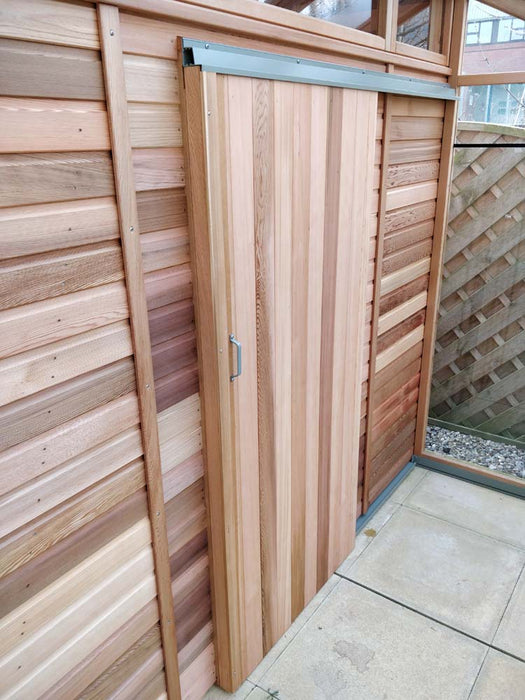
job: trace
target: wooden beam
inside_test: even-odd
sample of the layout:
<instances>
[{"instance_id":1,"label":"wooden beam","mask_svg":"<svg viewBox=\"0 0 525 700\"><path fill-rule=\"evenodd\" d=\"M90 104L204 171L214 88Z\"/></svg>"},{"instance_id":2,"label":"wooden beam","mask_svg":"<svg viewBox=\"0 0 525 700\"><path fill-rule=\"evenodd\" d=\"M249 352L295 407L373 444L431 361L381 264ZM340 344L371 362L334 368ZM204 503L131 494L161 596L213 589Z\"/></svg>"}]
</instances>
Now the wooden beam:
<instances>
[{"instance_id":1,"label":"wooden beam","mask_svg":"<svg viewBox=\"0 0 525 700\"><path fill-rule=\"evenodd\" d=\"M446 236L450 190L457 116L457 102L448 101L446 104L443 131L440 170L438 186L435 222L430 274L421 371L421 379L414 450L416 455L421 455L425 449L426 431L431 388L433 361L441 288L442 265L446 241ZM467 10L467 0L457 0L455 8L451 49L451 65L453 74L457 76L462 59Z\"/></svg>"},{"instance_id":2,"label":"wooden beam","mask_svg":"<svg viewBox=\"0 0 525 700\"><path fill-rule=\"evenodd\" d=\"M144 456L144 462L152 540L167 691L170 700L181 700L177 650L164 503L152 361L135 191L120 32L119 10L113 6L98 4L99 30L110 126L116 194L129 307Z\"/></svg>"},{"instance_id":3,"label":"wooden beam","mask_svg":"<svg viewBox=\"0 0 525 700\"><path fill-rule=\"evenodd\" d=\"M362 515L368 510L370 499L370 488L373 416L376 375L376 366L378 331L381 291L385 222L387 194L388 160L392 114L392 95L385 95L384 102L383 127L381 150L381 177L379 193L379 207L374 270L374 292L372 306L372 314L367 402L365 449L362 500Z\"/></svg>"},{"instance_id":4,"label":"wooden beam","mask_svg":"<svg viewBox=\"0 0 525 700\"><path fill-rule=\"evenodd\" d=\"M394 52L395 48L397 31L397 22L398 4L397 0L380 0L379 17L379 34L385 38L385 48L387 51Z\"/></svg>"},{"instance_id":5,"label":"wooden beam","mask_svg":"<svg viewBox=\"0 0 525 700\"><path fill-rule=\"evenodd\" d=\"M451 78L451 84L458 87L476 85L510 84L525 83L525 71L517 71L513 72L507 72L461 75L456 76L453 81Z\"/></svg>"}]
</instances>

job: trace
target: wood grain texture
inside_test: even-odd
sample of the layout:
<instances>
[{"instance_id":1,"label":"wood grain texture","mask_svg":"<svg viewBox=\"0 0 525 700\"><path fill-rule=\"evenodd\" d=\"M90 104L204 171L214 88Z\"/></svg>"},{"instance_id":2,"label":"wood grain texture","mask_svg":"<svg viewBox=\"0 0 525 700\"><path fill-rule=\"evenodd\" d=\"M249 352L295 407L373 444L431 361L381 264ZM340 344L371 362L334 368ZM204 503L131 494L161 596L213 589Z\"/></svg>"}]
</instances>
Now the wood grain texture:
<instances>
[{"instance_id":1,"label":"wood grain texture","mask_svg":"<svg viewBox=\"0 0 525 700\"><path fill-rule=\"evenodd\" d=\"M92 410L28 441L21 443L2 453L0 457L3 466L12 465L12 474L2 474L1 493L6 493L71 459L77 457L89 449L118 435L119 431L125 431L139 422L136 398L134 394L128 394L105 405ZM112 415L113 411L119 411L120 415Z\"/></svg>"},{"instance_id":2,"label":"wood grain texture","mask_svg":"<svg viewBox=\"0 0 525 700\"><path fill-rule=\"evenodd\" d=\"M0 207L18 205L65 201L95 197L104 197L115 194L111 160L107 152L76 152L69 153L0 155Z\"/></svg>"},{"instance_id":3,"label":"wood grain texture","mask_svg":"<svg viewBox=\"0 0 525 700\"><path fill-rule=\"evenodd\" d=\"M52 100L2 97L0 101L0 118L2 122L2 130L0 134L0 152L7 153L66 151L101 151L109 148L109 137L107 117L104 103L63 100Z\"/></svg>"},{"instance_id":4,"label":"wood grain texture","mask_svg":"<svg viewBox=\"0 0 525 700\"><path fill-rule=\"evenodd\" d=\"M94 199L79 200L74 203L43 204L24 207L8 207L0 210L0 257L4 259L47 252L118 239L118 225L115 201L113 197L103 197Z\"/></svg>"},{"instance_id":5,"label":"wood grain texture","mask_svg":"<svg viewBox=\"0 0 525 700\"><path fill-rule=\"evenodd\" d=\"M377 96L325 88L209 75L186 71L184 100L191 179L197 172L199 185L189 181L192 246L197 256L197 318L204 395L205 456L215 469L207 474L216 627L219 640L218 677L221 685L232 690L240 682L234 657L245 631L243 619L247 608L231 612L230 632L221 627L227 607L217 603L230 590L238 606L239 589L224 573L224 562L243 555L242 549L229 553L230 531L218 536L238 508L233 500L225 513L226 487L233 489L231 467L243 446L244 431L233 435L240 445L231 453L231 397L228 379L233 358L225 341L231 328L242 339L245 361L242 377L233 384L240 403L253 382L258 390L257 406L253 406L254 390L246 394L246 410L236 418L234 425L256 418L259 447L256 459L245 457L242 479L260 478L261 538L264 646L269 649L352 547L353 534L347 523L355 520L361 403L360 393L363 363L366 270L369 253L377 108ZM343 126L355 122L357 113L366 115L366 139L358 139L357 132ZM243 498L256 508L257 487ZM241 543L258 530L243 528ZM309 517L319 507L324 521ZM319 470L323 469L324 486L318 487ZM214 299L215 314L209 315L210 299ZM360 178L354 177L355 162L359 163ZM247 319L258 328L255 339ZM208 314L204 329L199 314ZM350 277L362 283L350 287ZM258 366L249 364L255 352ZM322 435L313 428L320 421ZM255 300L250 295L255 281Z\"/></svg>"},{"instance_id":6,"label":"wood grain texture","mask_svg":"<svg viewBox=\"0 0 525 700\"><path fill-rule=\"evenodd\" d=\"M172 595L169 583L169 560L160 461L160 453L153 386L153 373L144 281L139 235L139 219L134 188L132 156L131 149L133 141L133 116L129 115L125 94L125 80L123 59L119 28L119 12L114 6L98 5L102 55L111 130L112 149L120 227L127 286L136 372L136 382L141 422L145 469L152 534L153 551L167 689L173 699L180 698L180 688Z\"/></svg>"},{"instance_id":7,"label":"wood grain texture","mask_svg":"<svg viewBox=\"0 0 525 700\"><path fill-rule=\"evenodd\" d=\"M174 79L177 74L177 69L174 61L127 54L124 58L124 65L127 100L133 102L172 104L179 102L178 87L178 81Z\"/></svg>"},{"instance_id":8,"label":"wood grain texture","mask_svg":"<svg viewBox=\"0 0 525 700\"><path fill-rule=\"evenodd\" d=\"M93 6L47 0L31 0L21 3L16 0L6 0L2 4L2 11L0 27L0 36L8 38L19 39L61 45L83 47L96 50L99 46L98 31L96 13Z\"/></svg>"},{"instance_id":9,"label":"wood grain texture","mask_svg":"<svg viewBox=\"0 0 525 700\"><path fill-rule=\"evenodd\" d=\"M0 38L0 61L4 69L0 78L0 94L7 96L57 98L87 100L104 100L104 90L102 68L99 52L89 50L61 47L51 44L41 44L25 41L24 42Z\"/></svg>"},{"instance_id":10,"label":"wood grain texture","mask_svg":"<svg viewBox=\"0 0 525 700\"><path fill-rule=\"evenodd\" d=\"M185 179L183 153L181 148L147 148L147 149L133 149L133 162L136 190L140 191L164 189L184 186Z\"/></svg>"},{"instance_id":11,"label":"wood grain texture","mask_svg":"<svg viewBox=\"0 0 525 700\"><path fill-rule=\"evenodd\" d=\"M200 369L203 382L204 421L206 438L204 447L208 463L219 466L226 449L232 450L221 433L221 417L219 413L219 398L220 394L219 373L225 378L229 376L229 352L222 354L223 360L217 365L219 355L207 353L218 343L226 343L228 330L224 318L224 306L221 307L221 322L223 329L217 340L211 308L207 302L213 294L219 294L223 300L225 282L220 277L220 260L216 262L212 259L208 234L208 214L206 191L205 153L207 145L211 148L210 139L217 138L218 125L213 123L211 135L206 133L203 121L205 110L200 73L190 69L185 74L185 91L182 103L185 134L185 149L191 180L189 191L190 238L196 274L195 284L197 324L200 329L198 336ZM234 531L234 524L238 507L234 502L234 513L227 512L231 501L224 503L223 499L231 488L231 476L228 476L228 489L224 483L220 469L208 469L206 484L209 507L209 530L213 576L214 624L217 643L217 672L220 683L229 688L236 687L243 677L243 653L237 635L245 636L244 625L239 628L239 615L244 615L238 585L228 577L228 567L238 566L239 553L229 533ZM221 208L216 205L210 212L211 219L221 225ZM262 655L262 633L260 628L252 631L259 636L259 652L252 662L254 666ZM217 197L220 201L220 165L216 162L213 176L218 183ZM216 84L206 86L210 91L209 102L217 105ZM252 570L250 577L260 592L260 573ZM189 680L184 687L185 696L190 691ZM238 491L235 487L231 492L238 499ZM259 596L258 611L256 619L261 616ZM196 236L197 231L206 232L205 236ZM223 116L216 109L216 120ZM255 483L255 495L259 491ZM219 245L217 255L222 253ZM184 672L188 678L189 669ZM241 559L240 567L245 566Z\"/></svg>"},{"instance_id":12,"label":"wood grain texture","mask_svg":"<svg viewBox=\"0 0 525 700\"><path fill-rule=\"evenodd\" d=\"M52 252L43 254L17 258L0 263L0 309L4 309L64 295L84 289L120 280L123 276L122 256L120 246L115 241L78 248L72 248L62 252Z\"/></svg>"},{"instance_id":13,"label":"wood grain texture","mask_svg":"<svg viewBox=\"0 0 525 700\"><path fill-rule=\"evenodd\" d=\"M450 107L441 102L392 95L390 99L393 117L391 134L385 145L388 168L385 174L386 207L383 222L384 236L380 275L377 281L376 299L378 315L375 343L377 350L371 396L371 421L369 431L369 472L367 485L369 498L375 497L404 465L404 461L414 449L414 420L419 399L419 381L424 375L421 371L421 350L425 324L426 306L430 299L429 272L433 263L435 217L438 210L436 200L445 186L442 181L441 140L443 133L443 118ZM386 443L392 437L392 450ZM397 436L403 434L405 445Z\"/></svg>"},{"instance_id":14,"label":"wood grain texture","mask_svg":"<svg viewBox=\"0 0 525 700\"><path fill-rule=\"evenodd\" d=\"M0 381L2 385L1 406L60 383L79 375L132 354L131 338L128 321L120 321L98 329L91 330L76 336L0 360Z\"/></svg>"},{"instance_id":15,"label":"wood grain texture","mask_svg":"<svg viewBox=\"0 0 525 700\"><path fill-rule=\"evenodd\" d=\"M169 105L146 103L129 103L128 107L129 113L130 135L132 148L180 147L182 147L181 119L179 106L175 104Z\"/></svg>"},{"instance_id":16,"label":"wood grain texture","mask_svg":"<svg viewBox=\"0 0 525 700\"><path fill-rule=\"evenodd\" d=\"M0 410L0 448L3 450L31 439L108 402L132 391L135 385L134 366L131 358L126 358L32 395L3 407Z\"/></svg>"},{"instance_id":17,"label":"wood grain texture","mask_svg":"<svg viewBox=\"0 0 525 700\"><path fill-rule=\"evenodd\" d=\"M117 282L53 299L49 299L9 310L0 312L0 354L5 357L34 348L127 318L128 312L126 291L123 282Z\"/></svg>"}]
</instances>

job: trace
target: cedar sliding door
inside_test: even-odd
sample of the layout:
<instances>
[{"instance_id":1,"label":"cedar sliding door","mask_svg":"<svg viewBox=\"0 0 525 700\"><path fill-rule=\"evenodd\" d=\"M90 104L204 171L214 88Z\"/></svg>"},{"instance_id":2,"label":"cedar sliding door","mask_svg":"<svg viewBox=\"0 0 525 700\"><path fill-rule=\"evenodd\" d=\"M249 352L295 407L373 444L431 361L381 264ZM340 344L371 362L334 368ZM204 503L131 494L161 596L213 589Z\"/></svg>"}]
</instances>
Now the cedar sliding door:
<instances>
[{"instance_id":1,"label":"cedar sliding door","mask_svg":"<svg viewBox=\"0 0 525 700\"><path fill-rule=\"evenodd\" d=\"M187 150L200 357L205 433L218 682L227 689L236 688L287 628L353 547L356 508L363 332L377 104L377 93L313 85L220 75L193 67L184 69ZM232 381L241 359L242 373ZM239 354L230 336L242 345Z\"/></svg>"}]
</instances>

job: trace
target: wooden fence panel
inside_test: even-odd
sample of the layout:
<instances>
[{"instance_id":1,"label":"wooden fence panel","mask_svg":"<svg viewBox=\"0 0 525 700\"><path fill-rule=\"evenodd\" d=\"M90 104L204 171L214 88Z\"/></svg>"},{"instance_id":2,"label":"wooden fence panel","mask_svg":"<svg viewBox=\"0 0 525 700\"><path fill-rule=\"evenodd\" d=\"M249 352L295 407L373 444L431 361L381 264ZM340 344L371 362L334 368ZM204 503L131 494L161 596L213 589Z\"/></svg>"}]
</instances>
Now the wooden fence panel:
<instances>
[{"instance_id":1,"label":"wooden fence panel","mask_svg":"<svg viewBox=\"0 0 525 700\"><path fill-rule=\"evenodd\" d=\"M525 194L525 146L509 148L512 143L525 143L525 130L513 129L511 135L506 127L485 129L481 124L460 125L458 136L459 143L489 143L503 147L457 148L449 212L449 226L445 254L430 403L430 417L451 424L523 441L525 437Z\"/></svg>"}]
</instances>

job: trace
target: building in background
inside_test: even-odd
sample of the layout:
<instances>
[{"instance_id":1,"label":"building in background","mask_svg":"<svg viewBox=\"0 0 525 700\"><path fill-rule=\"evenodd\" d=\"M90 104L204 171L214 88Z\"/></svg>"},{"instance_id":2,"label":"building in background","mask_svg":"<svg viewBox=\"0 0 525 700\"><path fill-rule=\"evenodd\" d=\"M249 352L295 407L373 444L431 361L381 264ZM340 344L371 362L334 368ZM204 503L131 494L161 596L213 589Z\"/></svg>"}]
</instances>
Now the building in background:
<instances>
[{"instance_id":1,"label":"building in background","mask_svg":"<svg viewBox=\"0 0 525 700\"><path fill-rule=\"evenodd\" d=\"M469 7L463 68L463 74L482 74L519 71L525 70L525 21L495 9L477 0L471 0ZM505 85L491 85L471 86L462 90L459 114L460 121L488 122L512 126L525 127L525 84L507 84Z\"/></svg>"}]
</instances>

